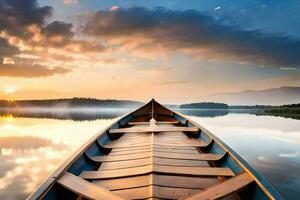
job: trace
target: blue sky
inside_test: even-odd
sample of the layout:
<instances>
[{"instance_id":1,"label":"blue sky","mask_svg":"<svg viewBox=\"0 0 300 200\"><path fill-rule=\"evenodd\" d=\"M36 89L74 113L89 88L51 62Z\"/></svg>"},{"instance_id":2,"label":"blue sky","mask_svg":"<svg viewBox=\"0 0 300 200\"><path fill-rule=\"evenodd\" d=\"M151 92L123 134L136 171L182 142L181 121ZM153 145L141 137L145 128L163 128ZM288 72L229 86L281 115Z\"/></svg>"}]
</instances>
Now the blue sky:
<instances>
[{"instance_id":1,"label":"blue sky","mask_svg":"<svg viewBox=\"0 0 300 200\"><path fill-rule=\"evenodd\" d=\"M175 10L180 10L195 9L225 20L229 23L237 24L247 29L262 29L269 32L277 32L298 37L300 36L300 28L299 24L300 12L299 13L300 6L300 2L296 0L288 0L284 1L280 0L203 0L190 0L186 1L178 0L130 0L126 1L100 0L78 0L73 3L68 4L66 9L62 0L38 0L43 5L50 5L54 7L55 13L59 19L63 19L66 20L75 13L81 13L86 11L104 9L109 9L113 6L118 6L128 8L135 6L140 6L148 8L163 7Z\"/></svg>"}]
</instances>

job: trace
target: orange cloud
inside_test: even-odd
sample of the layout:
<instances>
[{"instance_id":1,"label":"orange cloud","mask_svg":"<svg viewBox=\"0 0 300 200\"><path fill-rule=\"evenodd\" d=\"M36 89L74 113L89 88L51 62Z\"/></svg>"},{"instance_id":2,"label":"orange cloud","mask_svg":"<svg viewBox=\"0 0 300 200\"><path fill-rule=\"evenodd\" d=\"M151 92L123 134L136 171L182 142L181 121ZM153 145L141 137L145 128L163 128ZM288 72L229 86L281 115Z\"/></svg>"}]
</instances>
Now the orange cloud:
<instances>
[{"instance_id":1,"label":"orange cloud","mask_svg":"<svg viewBox=\"0 0 300 200\"><path fill-rule=\"evenodd\" d=\"M33 77L38 77L51 76L57 74L63 74L67 73L71 71L71 69L63 67L50 67L45 65L35 64L0 64L0 76L20 77L28 77L26 78Z\"/></svg>"}]
</instances>

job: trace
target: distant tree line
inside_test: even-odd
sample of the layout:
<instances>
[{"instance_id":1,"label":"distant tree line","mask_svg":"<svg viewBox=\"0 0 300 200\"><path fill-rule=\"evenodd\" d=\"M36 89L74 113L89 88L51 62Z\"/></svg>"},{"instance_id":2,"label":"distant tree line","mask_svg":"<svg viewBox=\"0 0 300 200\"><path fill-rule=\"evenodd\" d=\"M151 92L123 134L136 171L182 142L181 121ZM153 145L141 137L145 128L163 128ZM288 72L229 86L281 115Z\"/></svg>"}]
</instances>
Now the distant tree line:
<instances>
[{"instance_id":1,"label":"distant tree line","mask_svg":"<svg viewBox=\"0 0 300 200\"><path fill-rule=\"evenodd\" d=\"M73 98L57 99L33 100L18 100L14 101L10 100L0 100L0 107L88 107L108 107L112 108L117 107L135 107L140 106L143 104L141 102L125 100L114 100L104 99L104 100L93 98L82 98L77 97Z\"/></svg>"},{"instance_id":2,"label":"distant tree line","mask_svg":"<svg viewBox=\"0 0 300 200\"><path fill-rule=\"evenodd\" d=\"M279 108L300 108L300 104L286 104L288 105L283 105L277 107Z\"/></svg>"},{"instance_id":3,"label":"distant tree line","mask_svg":"<svg viewBox=\"0 0 300 200\"><path fill-rule=\"evenodd\" d=\"M185 104L180 105L179 109L227 109L230 107L226 104L222 103L203 102L199 103L195 103Z\"/></svg>"},{"instance_id":4,"label":"distant tree line","mask_svg":"<svg viewBox=\"0 0 300 200\"><path fill-rule=\"evenodd\" d=\"M282 116L293 117L297 116L296 117L300 118L300 104L291 104L287 105L275 106L269 108L264 111L266 114L270 114Z\"/></svg>"},{"instance_id":5,"label":"distant tree line","mask_svg":"<svg viewBox=\"0 0 300 200\"><path fill-rule=\"evenodd\" d=\"M270 108L273 106L265 105L250 105L252 106L248 105L232 105L234 106L229 106L230 109L265 109Z\"/></svg>"}]
</instances>

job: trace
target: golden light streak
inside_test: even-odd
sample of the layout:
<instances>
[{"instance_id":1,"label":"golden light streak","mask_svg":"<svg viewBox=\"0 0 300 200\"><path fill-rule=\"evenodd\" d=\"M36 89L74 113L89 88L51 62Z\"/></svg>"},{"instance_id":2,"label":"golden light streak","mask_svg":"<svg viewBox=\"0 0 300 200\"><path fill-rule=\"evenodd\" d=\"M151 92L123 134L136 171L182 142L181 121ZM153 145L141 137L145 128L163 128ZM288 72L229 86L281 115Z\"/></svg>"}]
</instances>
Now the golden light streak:
<instances>
[{"instance_id":1,"label":"golden light streak","mask_svg":"<svg viewBox=\"0 0 300 200\"><path fill-rule=\"evenodd\" d=\"M16 87L14 86L7 86L4 88L4 92L7 94L10 94L15 92L16 91Z\"/></svg>"}]
</instances>

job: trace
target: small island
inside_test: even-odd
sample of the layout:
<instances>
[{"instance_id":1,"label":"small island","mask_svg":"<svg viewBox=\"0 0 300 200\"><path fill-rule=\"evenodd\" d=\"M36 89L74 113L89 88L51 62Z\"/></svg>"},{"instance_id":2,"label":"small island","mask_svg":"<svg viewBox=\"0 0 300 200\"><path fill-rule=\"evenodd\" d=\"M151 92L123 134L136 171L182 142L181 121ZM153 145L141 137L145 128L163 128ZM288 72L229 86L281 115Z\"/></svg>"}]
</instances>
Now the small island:
<instances>
[{"instance_id":1,"label":"small island","mask_svg":"<svg viewBox=\"0 0 300 200\"><path fill-rule=\"evenodd\" d=\"M182 104L178 107L181 109L228 109L229 107L229 105L222 103L205 102L201 102L199 103Z\"/></svg>"}]
</instances>

